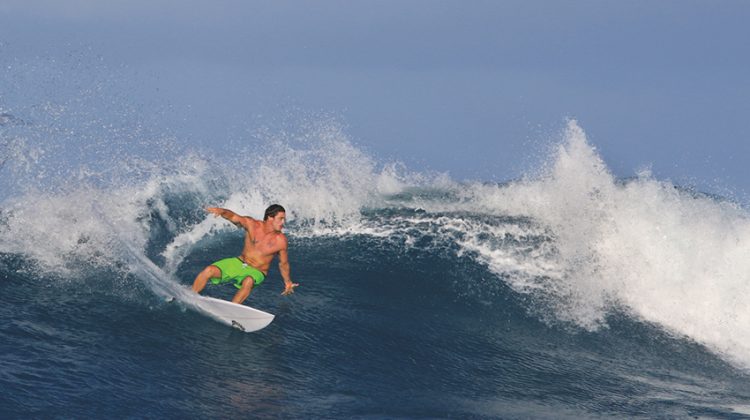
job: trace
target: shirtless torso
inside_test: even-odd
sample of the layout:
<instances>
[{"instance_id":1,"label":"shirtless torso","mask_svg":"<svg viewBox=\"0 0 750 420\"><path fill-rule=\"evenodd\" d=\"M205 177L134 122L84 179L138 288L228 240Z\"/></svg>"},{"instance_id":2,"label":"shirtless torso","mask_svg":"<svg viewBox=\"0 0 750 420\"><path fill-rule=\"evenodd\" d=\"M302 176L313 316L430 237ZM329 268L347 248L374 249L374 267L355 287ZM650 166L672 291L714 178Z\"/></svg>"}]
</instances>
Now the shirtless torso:
<instances>
[{"instance_id":1,"label":"shirtless torso","mask_svg":"<svg viewBox=\"0 0 750 420\"><path fill-rule=\"evenodd\" d=\"M243 249L239 259L267 274L271 263L276 254L287 251L287 238L281 231L263 222L247 217L240 217L243 219L237 224L246 230ZM281 215L281 224L283 225L285 216Z\"/></svg>"}]
</instances>

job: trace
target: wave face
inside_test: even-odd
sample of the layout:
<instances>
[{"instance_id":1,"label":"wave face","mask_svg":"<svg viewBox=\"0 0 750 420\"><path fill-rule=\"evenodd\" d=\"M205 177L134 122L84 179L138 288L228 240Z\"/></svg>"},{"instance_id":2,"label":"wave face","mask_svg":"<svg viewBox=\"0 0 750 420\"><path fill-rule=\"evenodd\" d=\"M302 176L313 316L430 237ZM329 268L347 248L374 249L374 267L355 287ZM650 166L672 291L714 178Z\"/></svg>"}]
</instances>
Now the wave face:
<instances>
[{"instance_id":1,"label":"wave face","mask_svg":"<svg viewBox=\"0 0 750 420\"><path fill-rule=\"evenodd\" d=\"M727 416L750 415L750 300L750 224L747 211L734 203L657 180L646 172L627 180L615 178L573 120L543 166L520 179L505 183L455 182L446 175L411 172L401 164L381 164L353 145L339 125L328 121L308 125L297 134L275 134L222 158L159 138L147 142L148 157L126 150L127 135L116 141L84 141L53 124L41 126L20 115L1 128L4 196L0 210L0 272L2 276L0 348L2 355L0 412L6 416L81 416L115 411L118 416L215 417L243 416L282 417L464 417ZM229 223L206 215L204 207L218 205L258 218L272 201L286 206L293 277L302 284L292 298L279 297L282 284L276 267L246 303L277 315L273 324L257 334L239 333L162 297L183 292L201 268L215 260L240 253L242 234ZM229 299L232 288L208 287L207 294ZM81 160L51 158L78 150L88 150Z\"/></svg>"}]
</instances>

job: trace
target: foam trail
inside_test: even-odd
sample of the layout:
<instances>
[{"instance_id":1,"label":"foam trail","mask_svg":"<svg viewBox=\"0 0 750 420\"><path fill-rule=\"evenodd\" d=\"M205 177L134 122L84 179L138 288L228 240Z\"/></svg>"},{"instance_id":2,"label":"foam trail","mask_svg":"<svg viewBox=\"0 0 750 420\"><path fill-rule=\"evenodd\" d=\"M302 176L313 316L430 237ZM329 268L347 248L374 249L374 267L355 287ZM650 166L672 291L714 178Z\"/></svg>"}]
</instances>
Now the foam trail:
<instances>
[{"instance_id":1,"label":"foam trail","mask_svg":"<svg viewBox=\"0 0 750 420\"><path fill-rule=\"evenodd\" d=\"M146 281L146 286L156 294L166 299L171 298L178 297L182 299L187 297L189 292L174 279L165 273L145 255L143 251L138 249L134 244L127 239L130 235L114 224L110 222L108 218L99 206L95 202L92 206L94 213L110 231L116 244L120 247L120 252L117 253L132 273Z\"/></svg>"},{"instance_id":2,"label":"foam trail","mask_svg":"<svg viewBox=\"0 0 750 420\"><path fill-rule=\"evenodd\" d=\"M139 278L146 280L146 285L156 294L166 299L173 298L178 298L181 302L191 303L195 301L194 297L195 293L183 286L174 278L163 271L155 264L130 244L121 242L125 251L123 254L126 258L130 270Z\"/></svg>"},{"instance_id":3,"label":"foam trail","mask_svg":"<svg viewBox=\"0 0 750 420\"><path fill-rule=\"evenodd\" d=\"M139 278L145 280L148 287L157 295L162 297L166 300L177 299L178 302L208 316L221 323L229 325L226 321L213 312L199 301L199 295L192 291L190 288L180 285L175 278L161 270L159 267L129 244L122 242L126 250L127 259L132 272Z\"/></svg>"}]
</instances>

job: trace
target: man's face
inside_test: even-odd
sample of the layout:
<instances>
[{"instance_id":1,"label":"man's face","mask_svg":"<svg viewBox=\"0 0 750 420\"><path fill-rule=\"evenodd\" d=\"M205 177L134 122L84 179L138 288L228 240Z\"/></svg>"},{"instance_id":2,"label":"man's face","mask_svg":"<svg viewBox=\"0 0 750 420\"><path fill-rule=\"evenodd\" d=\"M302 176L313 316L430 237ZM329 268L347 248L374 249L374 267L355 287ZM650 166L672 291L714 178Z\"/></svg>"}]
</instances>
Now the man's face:
<instances>
[{"instance_id":1,"label":"man's face","mask_svg":"<svg viewBox=\"0 0 750 420\"><path fill-rule=\"evenodd\" d=\"M269 219L273 228L277 231L281 231L285 223L286 218L285 216L285 212L279 212L274 216L270 218Z\"/></svg>"}]
</instances>

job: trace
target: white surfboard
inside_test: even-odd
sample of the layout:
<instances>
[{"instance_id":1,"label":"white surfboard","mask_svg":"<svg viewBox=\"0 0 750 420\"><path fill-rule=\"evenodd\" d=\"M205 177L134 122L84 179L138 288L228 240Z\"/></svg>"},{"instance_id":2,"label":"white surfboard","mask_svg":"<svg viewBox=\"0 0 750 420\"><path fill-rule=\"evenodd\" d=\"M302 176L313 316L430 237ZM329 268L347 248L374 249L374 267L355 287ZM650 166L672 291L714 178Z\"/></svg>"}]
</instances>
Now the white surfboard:
<instances>
[{"instance_id":1,"label":"white surfboard","mask_svg":"<svg viewBox=\"0 0 750 420\"><path fill-rule=\"evenodd\" d=\"M205 296L195 295L191 297L190 305L219 321L245 332L251 332L259 330L270 324L274 320L274 315L240 304Z\"/></svg>"}]
</instances>

